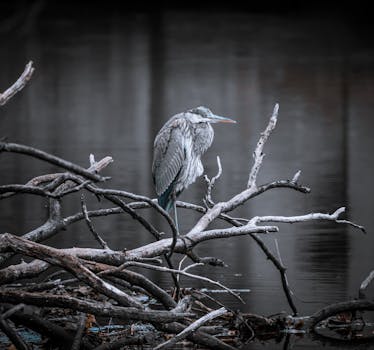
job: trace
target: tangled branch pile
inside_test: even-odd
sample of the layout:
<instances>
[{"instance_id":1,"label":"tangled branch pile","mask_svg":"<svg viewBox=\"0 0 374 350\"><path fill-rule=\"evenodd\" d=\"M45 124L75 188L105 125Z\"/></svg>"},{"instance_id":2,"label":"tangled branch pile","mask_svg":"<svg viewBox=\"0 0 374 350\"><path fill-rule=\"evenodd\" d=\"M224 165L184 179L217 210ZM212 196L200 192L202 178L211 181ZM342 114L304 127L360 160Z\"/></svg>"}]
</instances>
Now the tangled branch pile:
<instances>
[{"instance_id":1,"label":"tangled branch pile","mask_svg":"<svg viewBox=\"0 0 374 350\"><path fill-rule=\"evenodd\" d=\"M222 349L231 349L239 347L245 333L248 340L259 336L262 330L277 332L289 326L289 318L268 319L257 315L234 312L203 291L182 287L179 282L179 275L201 280L241 300L239 293L218 281L190 272L194 267L207 264L224 267L223 261L215 257L200 257L194 253L194 248L204 241L245 235L254 240L280 274L283 288L293 315L298 315L287 283L286 269L281 262L267 247L261 238L262 234L278 231L277 223L294 223L315 220L326 220L349 225L364 230L361 226L340 218L346 208L339 208L333 214L315 213L292 217L278 216L258 216L250 218L234 218L229 215L231 211L255 197L274 188L286 188L303 193L310 193L309 188L299 184L300 171L290 180L279 180L261 185L257 185L257 176L264 157L263 148L277 121L278 109L276 105L266 128L259 138L254 154L254 162L250 169L247 188L224 202L215 203L212 198L213 187L221 172L220 161L218 175L211 179L206 176L207 190L204 201L206 207L178 201L177 206L201 213L200 218L187 233L177 236L174 252L184 261L188 258L192 263L186 267L174 267L168 255L173 242L172 238L163 238L160 231L142 215L142 208L151 208L164 218L169 225L171 236L177 234L173 220L157 203L154 199L122 190L102 188L100 184L110 179L100 174L113 160L108 156L97 162L90 156L91 166L87 169L33 147L7 142L0 142L0 152L19 153L48 162L65 171L57 173L40 175L23 184L0 185L0 200L4 200L21 193L42 197L48 201L48 219L44 224L22 235L4 233L0 235L0 263L4 265L0 272L0 300L2 311L0 318L0 328L18 349L28 349L29 345L21 335L21 326L43 335L47 340L60 348L76 349L83 348L111 349L138 344L146 344L157 349L173 348L178 342L187 341L207 348ZM135 220L154 237L151 242L131 250L111 249L95 229L90 218L122 214L125 221L129 217ZM95 237L102 249L80 247L65 249L58 249L42 243L78 221L86 221L88 231ZM67 216L62 215L62 198L78 192L94 194L103 201L111 202L114 207L88 211L85 199L81 196L81 211ZM328 317L347 310L374 309L374 304L366 300L358 300L345 305L337 304L310 317L305 327L311 330L319 322ZM171 274L175 285L171 290L165 290L141 273L132 271L132 267L155 270ZM0 96L0 101L6 102L18 91L24 87L31 76L33 68L31 62L17 83ZM224 220L228 226L223 229L209 229L209 224L216 220ZM99 318L108 324L110 320L115 320L115 325L104 328L92 327ZM9 264L9 258L30 256L32 261ZM45 283L27 281L43 274ZM67 272L70 278L62 278L62 272Z\"/></svg>"}]
</instances>

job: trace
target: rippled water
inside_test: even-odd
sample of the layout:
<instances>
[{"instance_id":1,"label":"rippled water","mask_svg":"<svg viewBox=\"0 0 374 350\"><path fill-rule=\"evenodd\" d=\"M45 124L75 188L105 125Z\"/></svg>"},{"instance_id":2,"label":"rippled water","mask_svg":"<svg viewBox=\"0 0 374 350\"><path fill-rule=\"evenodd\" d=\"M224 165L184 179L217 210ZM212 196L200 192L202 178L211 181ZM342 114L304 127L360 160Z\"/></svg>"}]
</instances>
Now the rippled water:
<instances>
[{"instance_id":1,"label":"rippled water","mask_svg":"<svg viewBox=\"0 0 374 350\"><path fill-rule=\"evenodd\" d=\"M259 175L259 183L291 178L298 169L302 170L300 182L312 188L312 194L306 195L282 189L270 191L239 208L232 215L250 217L257 215L298 215L311 212L332 212L344 205L348 210L348 218L367 227L368 235L343 225L318 222L280 226L280 232L263 237L272 251L276 252L276 240L300 314L309 314L329 303L356 297L359 284L374 267L372 228L374 224L372 199L374 168L373 150L374 72L373 45L356 24L338 16L274 15L237 13L160 12L156 14L132 14L108 13L86 19L76 16L51 12L39 16L25 31L21 25L0 34L0 84L2 90L17 77L24 64L31 58L35 63L36 72L31 84L0 111L0 137L7 136L13 141L34 146L82 165L88 165L88 155L93 152L97 159L109 154L116 160L104 173L113 178L106 186L154 197L150 172L153 138L164 122L174 114L199 105L206 105L218 114L230 116L238 121L238 125L215 125L215 141L203 160L208 176L216 173L216 154L221 157L223 173L214 190L213 199L222 201L244 189L252 159L251 154L276 102L281 103L278 126L265 148L266 156ZM247 304L239 305L230 296L222 299L229 307L266 315L289 310L277 272L249 236L206 242L197 249L199 254L222 258L230 267L224 269L208 267L199 270L233 288L250 288L252 293L242 295ZM28 195L0 202L0 230L22 235L45 220L45 202ZM123 215L93 221L113 249L132 248L153 240L136 222ZM23 183L41 173L56 171L54 167L20 155L0 154L0 184ZM61 247L96 245L84 224L76 224L48 242ZM182 195L180 199L200 204L205 188L204 181L200 179ZM187 231L200 215L180 210L181 231ZM320 348L320 343L301 338L290 338L292 348ZM79 198L74 196L64 202L66 215L79 211ZM167 229L162 220L150 211L144 213L158 227ZM171 284L169 276L153 273L161 285ZM87 195L89 209L100 206L95 199ZM264 344L249 344L248 349L264 348ZM203 286L195 281L183 280L186 285ZM284 344L270 343L267 348L282 348Z\"/></svg>"}]
</instances>

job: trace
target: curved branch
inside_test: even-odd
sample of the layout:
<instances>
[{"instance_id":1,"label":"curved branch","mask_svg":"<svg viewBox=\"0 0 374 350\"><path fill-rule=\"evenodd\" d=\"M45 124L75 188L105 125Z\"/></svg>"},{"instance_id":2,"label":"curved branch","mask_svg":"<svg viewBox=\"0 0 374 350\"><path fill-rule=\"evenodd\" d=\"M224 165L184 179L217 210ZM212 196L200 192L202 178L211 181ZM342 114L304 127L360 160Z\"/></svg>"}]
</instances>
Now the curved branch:
<instances>
[{"instance_id":1,"label":"curved branch","mask_svg":"<svg viewBox=\"0 0 374 350\"><path fill-rule=\"evenodd\" d=\"M0 93L0 106L2 106L6 104L12 97L23 89L30 80L32 76L34 71L33 62L29 61L25 67L24 71L14 84L7 89L7 90L2 93Z\"/></svg>"},{"instance_id":2,"label":"curved branch","mask_svg":"<svg viewBox=\"0 0 374 350\"><path fill-rule=\"evenodd\" d=\"M208 322L212 320L225 314L228 311L223 307L221 308L213 311L203 316L191 324L182 331L179 333L174 337L161 344L160 344L153 349L155 350L168 349L175 345L180 341L184 339L190 334L194 332L203 325Z\"/></svg>"},{"instance_id":3,"label":"curved branch","mask_svg":"<svg viewBox=\"0 0 374 350\"><path fill-rule=\"evenodd\" d=\"M370 272L370 273L361 284L359 290L359 298L361 299L365 298L365 290L373 280L374 278L374 270Z\"/></svg>"},{"instance_id":4,"label":"curved branch","mask_svg":"<svg viewBox=\"0 0 374 350\"><path fill-rule=\"evenodd\" d=\"M28 155L32 157L37 158L63 168L79 175L83 176L88 179L95 181L104 181L107 179L101 176L86 169L80 166L53 155L46 152L33 147L27 146L20 144L4 142L0 142L0 152L7 152L18 153Z\"/></svg>"},{"instance_id":5,"label":"curved branch","mask_svg":"<svg viewBox=\"0 0 374 350\"><path fill-rule=\"evenodd\" d=\"M310 321L309 330L313 330L316 325L320 322L330 317L340 313L348 311L365 310L369 310L374 311L374 301L364 300L354 300L350 301L342 302L333 304L323 308L310 316Z\"/></svg>"}]
</instances>

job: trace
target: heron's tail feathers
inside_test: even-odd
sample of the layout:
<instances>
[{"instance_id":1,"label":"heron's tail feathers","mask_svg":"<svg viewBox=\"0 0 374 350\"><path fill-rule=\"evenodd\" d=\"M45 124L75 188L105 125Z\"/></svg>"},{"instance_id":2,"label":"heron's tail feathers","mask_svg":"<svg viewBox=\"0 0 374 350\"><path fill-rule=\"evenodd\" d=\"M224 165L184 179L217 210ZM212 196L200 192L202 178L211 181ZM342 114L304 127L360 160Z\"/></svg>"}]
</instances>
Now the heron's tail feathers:
<instances>
[{"instance_id":1,"label":"heron's tail feathers","mask_svg":"<svg viewBox=\"0 0 374 350\"><path fill-rule=\"evenodd\" d=\"M165 192L158 197L158 202L161 207L165 210L169 212L172 210L177 197L181 194L182 191L179 191L175 192L175 186L174 181L167 189Z\"/></svg>"},{"instance_id":2,"label":"heron's tail feathers","mask_svg":"<svg viewBox=\"0 0 374 350\"><path fill-rule=\"evenodd\" d=\"M166 191L158 197L158 202L161 207L165 210L169 212L173 207L173 197L172 195L173 187L171 184Z\"/></svg>"}]
</instances>

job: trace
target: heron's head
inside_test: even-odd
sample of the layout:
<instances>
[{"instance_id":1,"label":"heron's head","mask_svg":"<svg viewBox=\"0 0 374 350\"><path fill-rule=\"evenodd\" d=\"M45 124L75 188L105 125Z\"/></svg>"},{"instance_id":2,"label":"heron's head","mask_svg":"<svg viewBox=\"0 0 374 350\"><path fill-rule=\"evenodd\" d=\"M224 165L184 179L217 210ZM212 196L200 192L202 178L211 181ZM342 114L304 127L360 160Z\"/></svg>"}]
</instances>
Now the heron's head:
<instances>
[{"instance_id":1,"label":"heron's head","mask_svg":"<svg viewBox=\"0 0 374 350\"><path fill-rule=\"evenodd\" d=\"M190 116L190 120L194 123L199 123L203 122L214 123L222 122L227 123L235 123L237 122L229 118L216 115L211 112L211 110L206 107L202 106L200 106L189 110L188 112Z\"/></svg>"}]
</instances>

